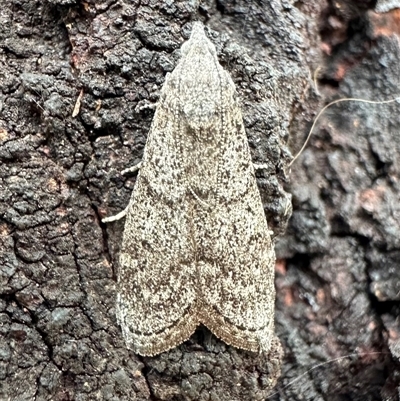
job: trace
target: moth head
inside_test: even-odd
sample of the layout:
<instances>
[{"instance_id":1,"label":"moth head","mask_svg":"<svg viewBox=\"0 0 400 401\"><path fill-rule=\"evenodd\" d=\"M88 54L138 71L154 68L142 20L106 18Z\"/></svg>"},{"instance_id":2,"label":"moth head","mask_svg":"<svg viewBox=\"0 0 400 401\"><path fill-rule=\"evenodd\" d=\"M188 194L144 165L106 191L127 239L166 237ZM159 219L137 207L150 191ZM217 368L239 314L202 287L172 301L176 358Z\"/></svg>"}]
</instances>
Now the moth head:
<instances>
[{"instance_id":1,"label":"moth head","mask_svg":"<svg viewBox=\"0 0 400 401\"><path fill-rule=\"evenodd\" d=\"M207 37L204 31L204 26L199 22L195 22L192 29L191 35L188 41L183 44L181 48L181 53L182 57L190 57L190 54L197 56L197 57L202 54L204 55L209 53L213 56L216 56L216 51L214 46L211 42Z\"/></svg>"},{"instance_id":2,"label":"moth head","mask_svg":"<svg viewBox=\"0 0 400 401\"><path fill-rule=\"evenodd\" d=\"M193 27L190 39L182 46L182 56L179 66L179 88L181 104L183 115L189 127L196 132L207 129L214 124L219 112L219 106L221 103L221 94L220 87L223 70L219 65L215 48L211 41L206 37L203 26L200 22L196 22Z\"/></svg>"}]
</instances>

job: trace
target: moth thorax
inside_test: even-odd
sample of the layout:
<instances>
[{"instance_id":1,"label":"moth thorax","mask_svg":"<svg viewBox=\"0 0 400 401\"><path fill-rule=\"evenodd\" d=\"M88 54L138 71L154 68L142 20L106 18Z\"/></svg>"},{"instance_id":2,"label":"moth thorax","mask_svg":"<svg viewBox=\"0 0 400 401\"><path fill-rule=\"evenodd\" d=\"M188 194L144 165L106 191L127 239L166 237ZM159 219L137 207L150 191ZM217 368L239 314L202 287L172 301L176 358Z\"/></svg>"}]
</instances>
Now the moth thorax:
<instances>
[{"instance_id":1,"label":"moth thorax","mask_svg":"<svg viewBox=\"0 0 400 401\"><path fill-rule=\"evenodd\" d=\"M184 106L183 109L184 116L186 117L186 122L188 126L195 135L202 134L206 134L209 130L210 127L214 126L218 117L219 112L217 103L210 99L198 98L193 103L189 103Z\"/></svg>"}]
</instances>

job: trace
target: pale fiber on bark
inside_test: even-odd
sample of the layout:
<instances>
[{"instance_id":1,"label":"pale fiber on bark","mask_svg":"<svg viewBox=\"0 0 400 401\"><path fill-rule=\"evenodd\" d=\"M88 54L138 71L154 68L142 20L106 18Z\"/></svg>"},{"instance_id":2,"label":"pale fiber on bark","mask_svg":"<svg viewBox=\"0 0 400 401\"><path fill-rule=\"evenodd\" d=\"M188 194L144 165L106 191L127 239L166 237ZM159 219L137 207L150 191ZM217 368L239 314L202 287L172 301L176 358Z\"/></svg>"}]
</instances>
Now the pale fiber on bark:
<instances>
[{"instance_id":1,"label":"pale fiber on bark","mask_svg":"<svg viewBox=\"0 0 400 401\"><path fill-rule=\"evenodd\" d=\"M208 40L200 23L195 23L190 39L181 47L182 57L174 71L167 76L147 140L142 164L126 215L118 278L117 317L128 347L142 355L155 355L178 345L189 338L199 324L203 324L226 343L236 347L257 352L268 351L274 334L274 268L275 256L260 195L257 186L246 135L234 85L228 73L219 64L214 45Z\"/></svg>"}]
</instances>

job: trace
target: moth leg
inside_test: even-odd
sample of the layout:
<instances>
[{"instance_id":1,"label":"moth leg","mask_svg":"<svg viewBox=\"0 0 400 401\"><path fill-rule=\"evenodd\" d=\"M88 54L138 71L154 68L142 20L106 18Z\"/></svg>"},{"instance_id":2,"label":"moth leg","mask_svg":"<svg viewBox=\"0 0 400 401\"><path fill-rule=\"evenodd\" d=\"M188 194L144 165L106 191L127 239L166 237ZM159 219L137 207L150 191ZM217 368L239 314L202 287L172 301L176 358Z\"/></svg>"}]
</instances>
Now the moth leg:
<instances>
[{"instance_id":1,"label":"moth leg","mask_svg":"<svg viewBox=\"0 0 400 401\"><path fill-rule=\"evenodd\" d=\"M291 197L289 196L286 197L286 202L284 216L286 216L290 214L292 214L292 204Z\"/></svg>"},{"instance_id":2,"label":"moth leg","mask_svg":"<svg viewBox=\"0 0 400 401\"><path fill-rule=\"evenodd\" d=\"M132 173L138 171L142 166L142 161L133 166L129 168L125 169L120 173L123 175L124 175L128 173Z\"/></svg>"},{"instance_id":3,"label":"moth leg","mask_svg":"<svg viewBox=\"0 0 400 401\"><path fill-rule=\"evenodd\" d=\"M268 168L270 167L266 164L259 164L253 163L253 166L255 170L269 169Z\"/></svg>"},{"instance_id":4,"label":"moth leg","mask_svg":"<svg viewBox=\"0 0 400 401\"><path fill-rule=\"evenodd\" d=\"M127 213L132 204L132 200L131 200L126 208L117 214L115 215L103 218L102 221L103 223L107 223L119 220L126 216Z\"/></svg>"},{"instance_id":5,"label":"moth leg","mask_svg":"<svg viewBox=\"0 0 400 401\"><path fill-rule=\"evenodd\" d=\"M102 221L103 223L107 223L119 220L126 216L130 207L131 207L133 201L131 199L127 207L123 210L117 214L115 215L103 218ZM129 173L135 172L141 168L143 162L139 162L139 163L131 167L126 169L121 172L122 175Z\"/></svg>"}]
</instances>

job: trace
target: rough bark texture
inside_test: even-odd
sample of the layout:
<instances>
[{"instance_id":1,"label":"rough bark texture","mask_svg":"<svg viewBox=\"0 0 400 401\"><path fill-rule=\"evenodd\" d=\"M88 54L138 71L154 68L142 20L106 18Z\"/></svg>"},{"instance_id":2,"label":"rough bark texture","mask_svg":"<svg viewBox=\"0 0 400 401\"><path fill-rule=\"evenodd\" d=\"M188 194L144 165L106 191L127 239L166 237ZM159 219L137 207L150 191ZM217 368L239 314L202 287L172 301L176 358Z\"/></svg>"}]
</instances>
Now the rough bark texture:
<instances>
[{"instance_id":1,"label":"rough bark texture","mask_svg":"<svg viewBox=\"0 0 400 401\"><path fill-rule=\"evenodd\" d=\"M202 328L182 346L153 358L140 358L125 348L115 317L115 279L123 222L105 226L100 219L126 207L136 178L120 176L119 171L139 161L162 83L179 58L178 48L189 35L192 21L200 19L210 28L209 35L217 47L220 61L232 75L239 94L254 161L271 166L258 177L268 221L276 235L284 233L290 212L286 211L285 170L290 157L285 145L290 133L293 152L301 146L316 110L327 101L344 96L356 96L376 100L398 95L398 72L399 47L395 39L396 14L374 14L372 2L278 1L150 1L0 0L0 103L0 400L263 400L275 385L282 365L282 350L276 339L269 355L256 355L230 348ZM294 213L288 232L278 243L276 332L286 351L276 400L397 400L399 382L400 242L399 161L400 145L398 104L376 106L353 103L330 109L321 120L306 151L293 167L287 191L293 194ZM370 354L334 362L309 372L291 387L283 386L320 362L358 351ZM319 95L314 91L311 75L319 66ZM72 113L82 93L79 114Z\"/></svg>"},{"instance_id":2,"label":"rough bark texture","mask_svg":"<svg viewBox=\"0 0 400 401\"><path fill-rule=\"evenodd\" d=\"M322 116L307 148L292 168L290 191L293 195L293 215L285 237L278 243L279 254L283 259L277 279L277 306L278 336L285 345L286 361L283 366L281 400L399 400L400 291L400 195L399 175L400 171L399 102L381 105L352 102L335 104ZM321 49L327 53L319 74L319 91L324 93L325 103L339 98L352 97L378 101L399 97L399 62L398 13L394 11L386 15L377 14L371 9L372 3L335 1L321 14ZM348 354L357 354L308 372L315 365ZM299 148L304 141L305 129L300 136L292 135L294 148ZM293 386L283 390L283 385L299 377L302 373L307 373Z\"/></svg>"}]
</instances>

